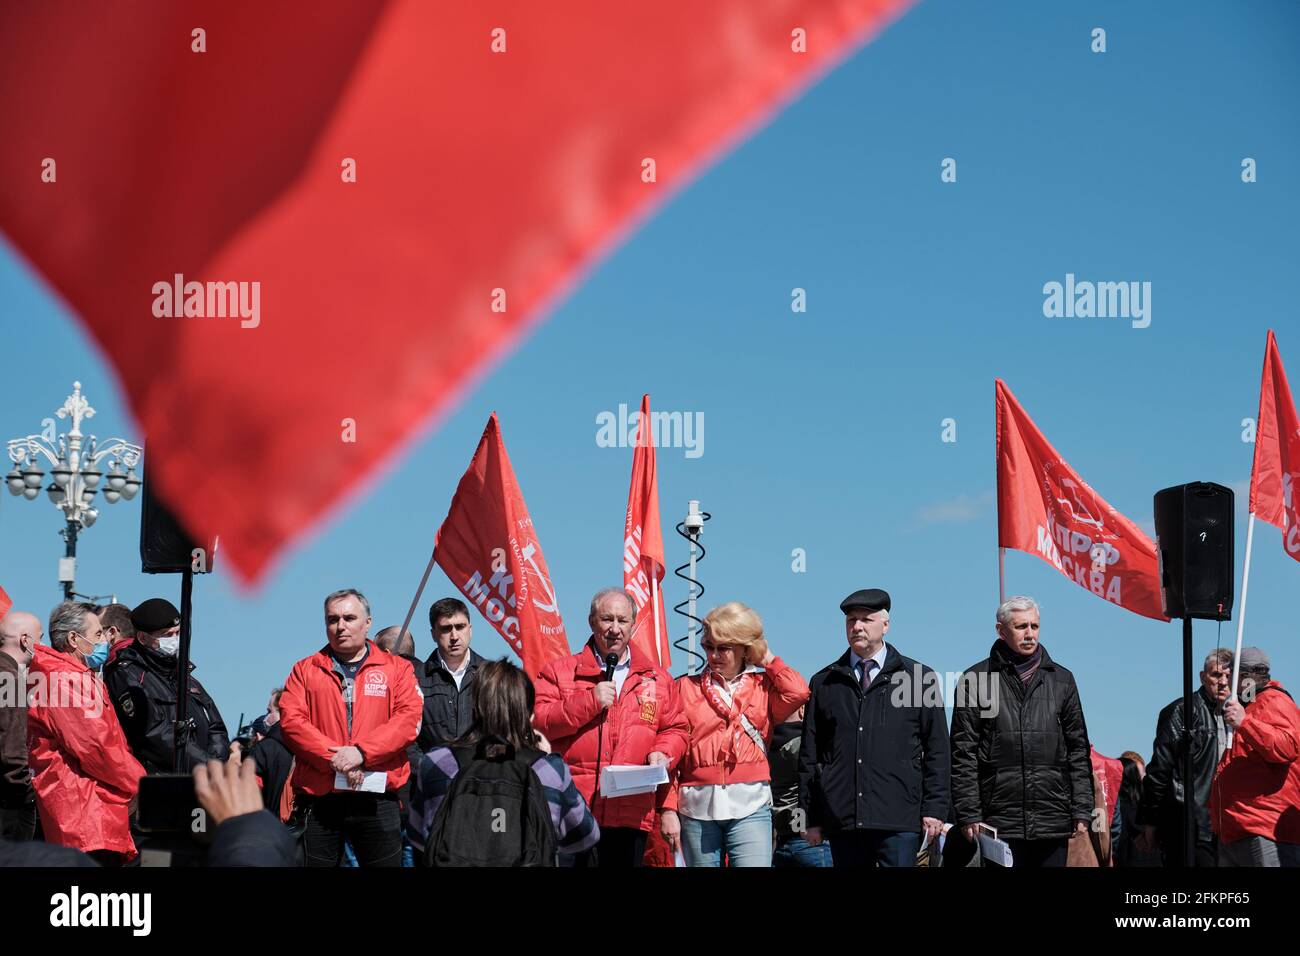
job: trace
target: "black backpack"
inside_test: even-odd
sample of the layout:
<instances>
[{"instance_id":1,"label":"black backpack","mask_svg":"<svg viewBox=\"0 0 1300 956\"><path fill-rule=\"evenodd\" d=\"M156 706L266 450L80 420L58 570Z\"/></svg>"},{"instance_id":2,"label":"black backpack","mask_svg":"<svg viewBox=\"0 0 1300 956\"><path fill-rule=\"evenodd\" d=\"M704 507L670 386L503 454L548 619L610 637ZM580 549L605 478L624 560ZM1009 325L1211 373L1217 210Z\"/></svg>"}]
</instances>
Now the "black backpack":
<instances>
[{"instance_id":1,"label":"black backpack","mask_svg":"<svg viewBox=\"0 0 1300 956\"><path fill-rule=\"evenodd\" d=\"M471 748L456 748L452 751L460 769L433 819L425 847L425 864L430 867L531 867L556 865L556 846L550 810L540 784L530 768L544 754L533 748L518 749L499 737L487 737Z\"/></svg>"}]
</instances>

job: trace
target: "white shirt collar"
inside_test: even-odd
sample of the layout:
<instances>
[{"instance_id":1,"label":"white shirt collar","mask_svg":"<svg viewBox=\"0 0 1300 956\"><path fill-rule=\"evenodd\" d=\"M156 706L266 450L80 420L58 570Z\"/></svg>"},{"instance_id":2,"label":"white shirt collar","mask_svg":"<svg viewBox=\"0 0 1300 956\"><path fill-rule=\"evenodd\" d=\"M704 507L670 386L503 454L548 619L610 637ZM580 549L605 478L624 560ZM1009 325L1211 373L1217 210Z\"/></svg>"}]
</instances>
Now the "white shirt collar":
<instances>
[{"instance_id":1,"label":"white shirt collar","mask_svg":"<svg viewBox=\"0 0 1300 956\"><path fill-rule=\"evenodd\" d=\"M888 644L883 641L878 651L869 658L863 658L858 655L856 651L851 650L851 654L850 667L855 670L867 659L873 660L877 666L877 672L883 670L883 666L888 650Z\"/></svg>"},{"instance_id":2,"label":"white shirt collar","mask_svg":"<svg viewBox=\"0 0 1300 956\"><path fill-rule=\"evenodd\" d=\"M615 670L620 671L630 669L630 660L631 656L630 645L625 646L623 657L615 666ZM591 644L591 648L596 659L603 668L604 664L604 659L594 641Z\"/></svg>"},{"instance_id":3,"label":"white shirt collar","mask_svg":"<svg viewBox=\"0 0 1300 956\"><path fill-rule=\"evenodd\" d=\"M467 651L460 668L455 670L449 665L443 657L439 649L436 653L439 665L450 673L456 678L462 677L465 673L471 661L471 654Z\"/></svg>"}]
</instances>

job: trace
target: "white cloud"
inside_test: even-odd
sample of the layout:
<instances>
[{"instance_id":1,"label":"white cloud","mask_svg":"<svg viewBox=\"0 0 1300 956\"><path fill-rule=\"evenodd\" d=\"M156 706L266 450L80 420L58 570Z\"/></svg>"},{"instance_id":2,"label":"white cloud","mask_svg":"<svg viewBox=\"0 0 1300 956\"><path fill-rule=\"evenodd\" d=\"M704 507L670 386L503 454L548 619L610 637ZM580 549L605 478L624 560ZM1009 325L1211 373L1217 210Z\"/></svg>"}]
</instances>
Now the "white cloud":
<instances>
[{"instance_id":1,"label":"white cloud","mask_svg":"<svg viewBox=\"0 0 1300 956\"><path fill-rule=\"evenodd\" d=\"M989 510L994 500L994 492L990 490L976 495L962 494L953 499L939 502L922 507L917 513L916 519L919 526L926 526L938 524L963 524L976 520Z\"/></svg>"}]
</instances>

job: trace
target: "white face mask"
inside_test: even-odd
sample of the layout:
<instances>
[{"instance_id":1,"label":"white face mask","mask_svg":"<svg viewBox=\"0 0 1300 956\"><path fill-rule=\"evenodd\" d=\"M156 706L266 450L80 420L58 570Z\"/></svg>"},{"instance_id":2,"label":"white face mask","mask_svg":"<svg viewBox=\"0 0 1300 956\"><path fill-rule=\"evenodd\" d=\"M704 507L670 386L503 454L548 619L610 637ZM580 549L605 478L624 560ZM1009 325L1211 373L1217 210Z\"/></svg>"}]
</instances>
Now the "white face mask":
<instances>
[{"instance_id":1,"label":"white face mask","mask_svg":"<svg viewBox=\"0 0 1300 956\"><path fill-rule=\"evenodd\" d=\"M161 653L167 656L175 656L178 652L180 640L179 636L174 636L170 637L163 637L158 640L157 650Z\"/></svg>"}]
</instances>

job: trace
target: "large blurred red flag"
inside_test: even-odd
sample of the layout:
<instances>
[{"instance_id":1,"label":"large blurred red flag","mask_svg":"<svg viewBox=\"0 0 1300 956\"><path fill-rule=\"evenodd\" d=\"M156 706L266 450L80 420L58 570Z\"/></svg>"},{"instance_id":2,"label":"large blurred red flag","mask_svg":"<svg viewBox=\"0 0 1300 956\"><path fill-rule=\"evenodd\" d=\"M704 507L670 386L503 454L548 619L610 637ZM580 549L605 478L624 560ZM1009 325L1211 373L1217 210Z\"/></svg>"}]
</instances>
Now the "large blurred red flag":
<instances>
[{"instance_id":1,"label":"large blurred red flag","mask_svg":"<svg viewBox=\"0 0 1300 956\"><path fill-rule=\"evenodd\" d=\"M637 617L631 642L639 654L665 668L671 665L671 652L661 585L666 571L659 507L655 445L651 428L649 395L645 394L641 403L625 524L623 551L624 585L637 602Z\"/></svg>"},{"instance_id":2,"label":"large blurred red flag","mask_svg":"<svg viewBox=\"0 0 1300 956\"><path fill-rule=\"evenodd\" d=\"M602 254L658 202L907 6L910 0L664 0L651 4L580 0L438 3L421 0L357 0L336 4L137 0L130 5L44 0L0 5L0 228L86 325L113 364L144 434L177 452L150 465L155 486L193 533L219 532L233 568L245 581L256 579L285 547L432 418L443 413ZM232 289L246 295L239 318L197 317L235 310Z\"/></svg>"},{"instance_id":3,"label":"large blurred red flag","mask_svg":"<svg viewBox=\"0 0 1300 956\"><path fill-rule=\"evenodd\" d=\"M1063 459L1042 434L1001 379L995 387L999 546L1035 554L1079 585L1109 601L1141 615L1167 621L1161 606L1155 543L1132 522L1102 499Z\"/></svg>"},{"instance_id":4,"label":"large blurred red flag","mask_svg":"<svg viewBox=\"0 0 1300 956\"><path fill-rule=\"evenodd\" d=\"M0 619L3 619L13 605L12 601L2 587L0 587Z\"/></svg>"},{"instance_id":5,"label":"large blurred red flag","mask_svg":"<svg viewBox=\"0 0 1300 956\"><path fill-rule=\"evenodd\" d=\"M1283 530L1283 547L1287 554L1300 562L1300 423L1273 331L1267 335L1250 491L1250 513Z\"/></svg>"},{"instance_id":6,"label":"large blurred red flag","mask_svg":"<svg viewBox=\"0 0 1300 956\"><path fill-rule=\"evenodd\" d=\"M469 467L460 481L448 513L435 538L435 559L450 579L518 654L528 675L534 678L547 662L570 653L552 580L500 432L499 421L493 412Z\"/></svg>"}]
</instances>

